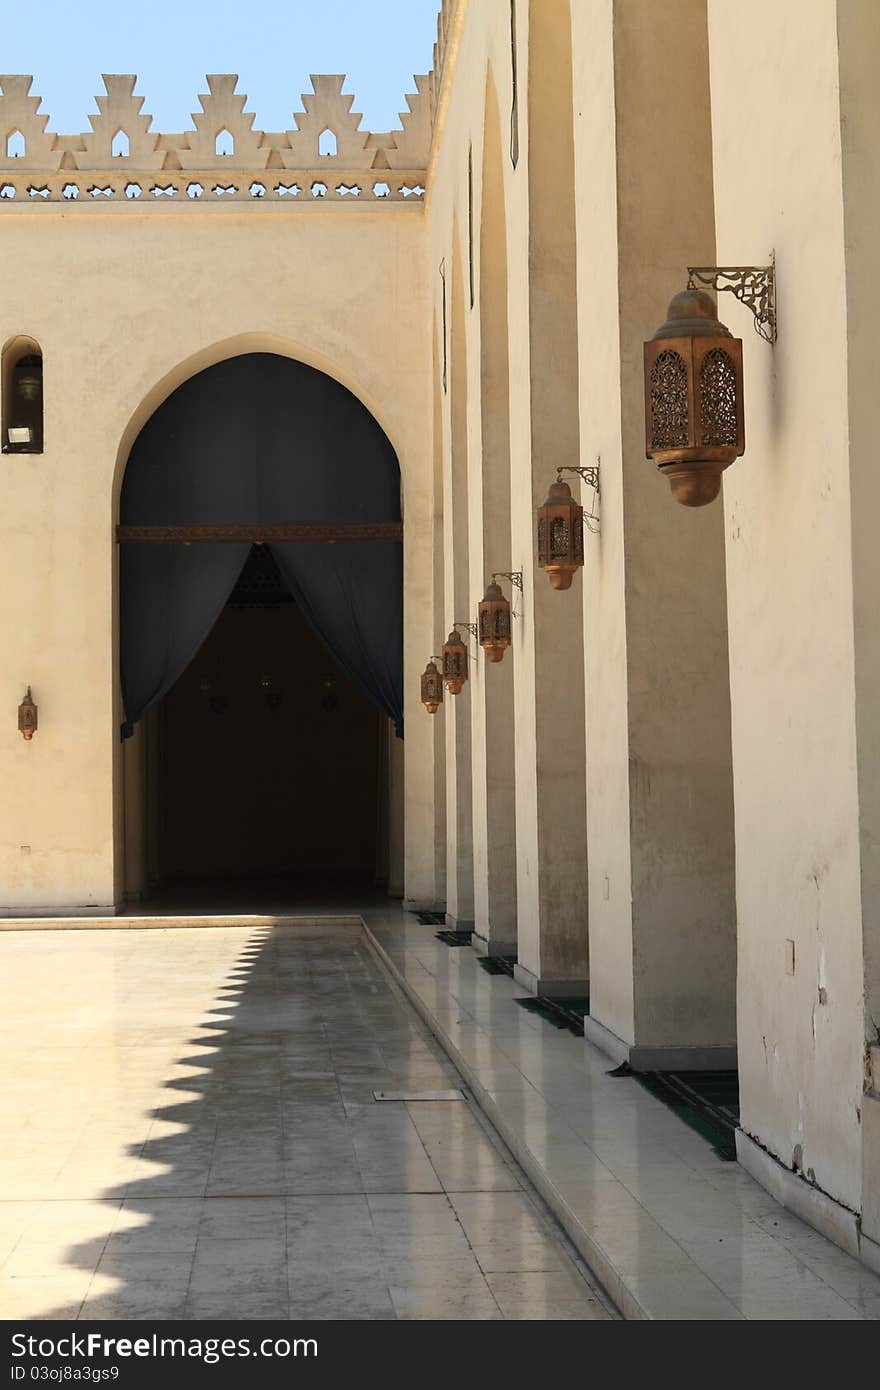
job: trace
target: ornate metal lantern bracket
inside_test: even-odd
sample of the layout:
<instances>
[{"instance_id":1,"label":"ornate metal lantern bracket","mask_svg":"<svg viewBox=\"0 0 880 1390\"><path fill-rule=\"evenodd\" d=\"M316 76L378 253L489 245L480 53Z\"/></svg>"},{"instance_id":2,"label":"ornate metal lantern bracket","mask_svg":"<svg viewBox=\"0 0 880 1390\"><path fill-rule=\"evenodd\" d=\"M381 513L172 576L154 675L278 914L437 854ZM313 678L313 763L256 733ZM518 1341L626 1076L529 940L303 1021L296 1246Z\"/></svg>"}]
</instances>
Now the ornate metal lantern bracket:
<instances>
[{"instance_id":1,"label":"ornate metal lantern bracket","mask_svg":"<svg viewBox=\"0 0 880 1390\"><path fill-rule=\"evenodd\" d=\"M589 511L584 511L583 524L592 534L598 534L600 530L600 520L595 510L595 505L600 497L600 457L594 466L562 466L557 468L557 480L561 479L562 474L566 472L577 474L593 490L594 498Z\"/></svg>"},{"instance_id":2,"label":"ornate metal lantern bracket","mask_svg":"<svg viewBox=\"0 0 880 1390\"><path fill-rule=\"evenodd\" d=\"M467 629L476 641L478 634L476 623L468 622L459 622L457 621L452 624L453 629Z\"/></svg>"},{"instance_id":3,"label":"ornate metal lantern bracket","mask_svg":"<svg viewBox=\"0 0 880 1390\"><path fill-rule=\"evenodd\" d=\"M511 572L505 572L493 572L491 576L493 581L500 577L507 578L522 594L523 590L523 571Z\"/></svg>"},{"instance_id":4,"label":"ornate metal lantern bracket","mask_svg":"<svg viewBox=\"0 0 880 1390\"><path fill-rule=\"evenodd\" d=\"M769 344L775 343L777 338L776 298L775 287L775 256L770 265L762 267L745 266L739 267L688 267L688 288L693 289L700 285L708 287L716 292L729 291L752 312L757 334Z\"/></svg>"}]
</instances>

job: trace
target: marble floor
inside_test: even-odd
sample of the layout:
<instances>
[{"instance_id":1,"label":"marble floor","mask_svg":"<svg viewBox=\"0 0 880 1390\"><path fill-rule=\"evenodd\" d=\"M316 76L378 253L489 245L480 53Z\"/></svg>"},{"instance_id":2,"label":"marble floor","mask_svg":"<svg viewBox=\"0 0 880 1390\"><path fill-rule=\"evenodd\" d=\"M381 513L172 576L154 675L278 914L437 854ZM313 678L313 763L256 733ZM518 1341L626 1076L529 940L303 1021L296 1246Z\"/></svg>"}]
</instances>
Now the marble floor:
<instances>
[{"instance_id":1,"label":"marble floor","mask_svg":"<svg viewBox=\"0 0 880 1390\"><path fill-rule=\"evenodd\" d=\"M516 1005L525 992L507 976L484 973L472 948L451 949L437 941L434 928L419 925L413 915L389 906L363 913L375 947L443 1044L495 1126L626 1318L734 1320L880 1320L880 1277L779 1204L737 1164L718 1157L708 1142L632 1078L614 1075L614 1063L592 1045Z\"/></svg>"},{"instance_id":2,"label":"marble floor","mask_svg":"<svg viewBox=\"0 0 880 1390\"><path fill-rule=\"evenodd\" d=\"M459 1087L460 1077L371 953L360 926L314 924L295 926L4 931L0 936L0 1310L2 1318L131 1318L606 1319L613 1311L541 1202L468 1100L375 1102L374 1089L420 1091Z\"/></svg>"}]
</instances>

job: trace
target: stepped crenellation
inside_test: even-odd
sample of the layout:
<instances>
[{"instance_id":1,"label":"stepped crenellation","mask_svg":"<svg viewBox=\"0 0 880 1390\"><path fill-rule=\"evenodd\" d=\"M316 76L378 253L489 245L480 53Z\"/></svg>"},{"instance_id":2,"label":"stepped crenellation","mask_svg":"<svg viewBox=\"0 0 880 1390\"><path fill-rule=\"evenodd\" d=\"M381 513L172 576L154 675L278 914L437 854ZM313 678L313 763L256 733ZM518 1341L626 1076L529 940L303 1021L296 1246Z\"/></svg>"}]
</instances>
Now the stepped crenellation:
<instances>
[{"instance_id":1,"label":"stepped crenellation","mask_svg":"<svg viewBox=\"0 0 880 1390\"><path fill-rule=\"evenodd\" d=\"M0 206L14 207L115 201L169 206L169 200L188 203L325 200L378 205L385 201L419 203L423 200L432 129L435 85L433 74L415 75L416 92L407 95L400 130L376 133L363 130L352 96L343 92L344 75L315 75L289 130L273 133L258 130L235 74L210 74L190 131L170 134L153 131L151 116L143 112L144 98L135 94L135 75L104 75L105 92L96 98L99 113L89 116L91 131L74 136L49 132L49 116L40 112L41 98L31 93L33 79L26 75L0 75ZM442 34L450 5L442 6L437 31ZM442 42L434 52L442 60Z\"/></svg>"}]
</instances>

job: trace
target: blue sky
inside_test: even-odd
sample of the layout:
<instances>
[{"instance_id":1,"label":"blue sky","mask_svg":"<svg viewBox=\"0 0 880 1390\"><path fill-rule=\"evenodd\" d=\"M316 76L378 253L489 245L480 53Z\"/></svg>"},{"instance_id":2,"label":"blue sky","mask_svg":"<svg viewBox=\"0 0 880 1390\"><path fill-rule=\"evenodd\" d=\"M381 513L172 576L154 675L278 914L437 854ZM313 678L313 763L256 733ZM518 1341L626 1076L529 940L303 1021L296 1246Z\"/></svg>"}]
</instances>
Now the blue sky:
<instances>
[{"instance_id":1,"label":"blue sky","mask_svg":"<svg viewBox=\"0 0 880 1390\"><path fill-rule=\"evenodd\" d=\"M103 89L101 73L138 73L137 93L145 97L143 111L153 115L153 131L177 131L191 128L190 112L199 109L197 94L205 90L205 73L237 72L258 129L289 129L302 91L310 91L309 73L347 73L346 91L355 94L355 110L363 112L363 129L396 129L404 92L413 90L412 74L430 69L439 0L137 0L0 0L0 72L34 74L33 94L43 97L41 112L50 116L49 130L66 134L89 130L88 114L95 112L94 95Z\"/></svg>"}]
</instances>

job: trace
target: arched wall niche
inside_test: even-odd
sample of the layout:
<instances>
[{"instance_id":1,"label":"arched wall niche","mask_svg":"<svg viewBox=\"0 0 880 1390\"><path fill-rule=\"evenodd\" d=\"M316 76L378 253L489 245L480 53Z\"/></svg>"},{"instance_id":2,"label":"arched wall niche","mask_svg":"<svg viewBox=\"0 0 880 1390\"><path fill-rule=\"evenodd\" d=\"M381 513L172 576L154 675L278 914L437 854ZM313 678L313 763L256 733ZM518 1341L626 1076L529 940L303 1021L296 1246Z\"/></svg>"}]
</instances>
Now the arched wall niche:
<instances>
[{"instance_id":1,"label":"arched wall niche","mask_svg":"<svg viewBox=\"0 0 880 1390\"><path fill-rule=\"evenodd\" d=\"M4 453L38 454L43 452L44 442L43 355L38 339L21 333L7 340L0 356L0 404L2 408L2 449ZM25 394L17 381L17 370L24 364L37 364L28 374L31 389ZM30 430L30 440L10 438L10 429L15 431Z\"/></svg>"}]
</instances>

